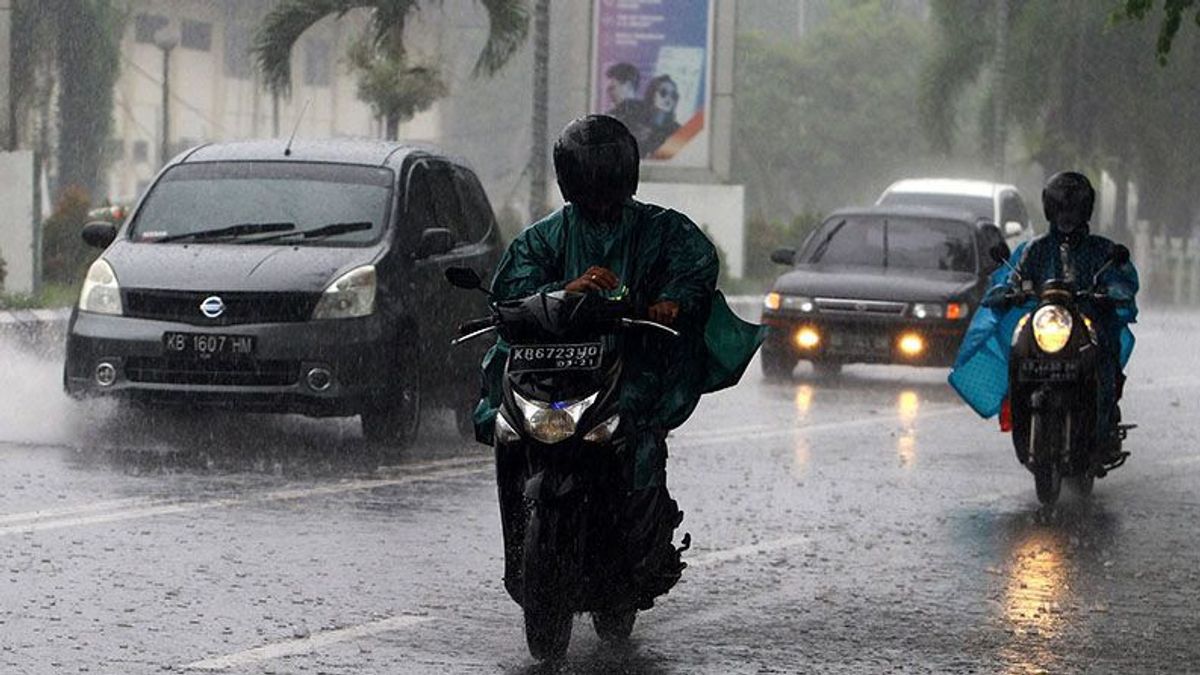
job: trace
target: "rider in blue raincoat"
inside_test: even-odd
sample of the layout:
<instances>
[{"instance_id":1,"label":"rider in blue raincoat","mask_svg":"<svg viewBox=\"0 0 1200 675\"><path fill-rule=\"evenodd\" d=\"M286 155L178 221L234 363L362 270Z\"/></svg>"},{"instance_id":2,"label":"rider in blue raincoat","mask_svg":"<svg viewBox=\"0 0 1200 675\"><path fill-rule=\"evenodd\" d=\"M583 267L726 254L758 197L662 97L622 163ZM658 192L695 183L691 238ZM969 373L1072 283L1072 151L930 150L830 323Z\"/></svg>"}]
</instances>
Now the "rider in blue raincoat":
<instances>
[{"instance_id":1,"label":"rider in blue raincoat","mask_svg":"<svg viewBox=\"0 0 1200 675\"><path fill-rule=\"evenodd\" d=\"M1089 224L1096 195L1086 176L1075 172L1061 172L1051 177L1043 191L1043 208L1050 225L1049 233L1017 248L1008 263L1035 289L1051 279L1071 281L1077 291L1089 289L1095 276L1109 260L1116 244L1107 238L1090 233ZM965 337L949 379L952 386L975 411L985 418L998 414L1008 390L1008 361L1012 335L1020 318L1033 310L1037 302L1012 307L1008 298L1021 282L1008 266L1002 266L994 273L991 286ZM1132 351L1134 340L1128 326L1137 320L1135 297L1139 285L1137 272L1132 263L1108 268L1098 280L1108 300L1100 302L1083 301L1081 309L1094 320L1102 354L1099 376L1102 389L1097 424L1100 438L1114 438L1120 415L1117 405L1124 385L1123 369ZM1106 442L1106 451L1117 452L1118 444Z\"/></svg>"}]
</instances>

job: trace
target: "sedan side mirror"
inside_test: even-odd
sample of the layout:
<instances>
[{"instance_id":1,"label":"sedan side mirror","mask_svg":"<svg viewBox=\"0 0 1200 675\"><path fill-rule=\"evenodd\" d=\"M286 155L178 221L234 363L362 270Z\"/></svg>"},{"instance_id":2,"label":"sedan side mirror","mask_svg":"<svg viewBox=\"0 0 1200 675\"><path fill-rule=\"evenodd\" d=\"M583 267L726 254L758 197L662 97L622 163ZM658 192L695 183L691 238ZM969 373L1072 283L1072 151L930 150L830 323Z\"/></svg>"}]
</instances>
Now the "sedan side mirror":
<instances>
[{"instance_id":1,"label":"sedan side mirror","mask_svg":"<svg viewBox=\"0 0 1200 675\"><path fill-rule=\"evenodd\" d=\"M101 249L106 248L116 239L117 233L117 229L115 225L109 222L103 221L93 221L85 225L82 230L81 235L84 242L90 246Z\"/></svg>"},{"instance_id":2,"label":"sedan side mirror","mask_svg":"<svg viewBox=\"0 0 1200 675\"><path fill-rule=\"evenodd\" d=\"M782 248L774 251L770 257L771 261L777 264L786 265L790 266L795 264L796 253L796 249Z\"/></svg>"},{"instance_id":3,"label":"sedan side mirror","mask_svg":"<svg viewBox=\"0 0 1200 675\"><path fill-rule=\"evenodd\" d=\"M444 228L429 228L423 232L416 256L419 260L432 256L448 253L455 248L456 240L451 230Z\"/></svg>"},{"instance_id":4,"label":"sedan side mirror","mask_svg":"<svg viewBox=\"0 0 1200 675\"><path fill-rule=\"evenodd\" d=\"M1021 235L1024 230L1024 226L1019 221L1009 221L1004 224L1004 236L1007 238L1015 237Z\"/></svg>"}]
</instances>

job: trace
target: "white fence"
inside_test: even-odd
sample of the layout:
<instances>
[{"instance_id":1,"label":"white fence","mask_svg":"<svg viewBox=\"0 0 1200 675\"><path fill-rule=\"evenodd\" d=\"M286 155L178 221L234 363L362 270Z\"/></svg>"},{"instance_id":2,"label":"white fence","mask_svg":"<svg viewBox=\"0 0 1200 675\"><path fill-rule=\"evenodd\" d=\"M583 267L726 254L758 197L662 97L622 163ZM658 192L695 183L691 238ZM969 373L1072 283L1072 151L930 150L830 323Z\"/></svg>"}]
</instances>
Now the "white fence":
<instances>
[{"instance_id":1,"label":"white fence","mask_svg":"<svg viewBox=\"0 0 1200 675\"><path fill-rule=\"evenodd\" d=\"M1133 255L1139 271L1141 286L1140 296L1156 301L1182 305L1200 305L1200 240L1163 236L1152 236L1150 225L1147 221L1139 221L1136 228Z\"/></svg>"}]
</instances>

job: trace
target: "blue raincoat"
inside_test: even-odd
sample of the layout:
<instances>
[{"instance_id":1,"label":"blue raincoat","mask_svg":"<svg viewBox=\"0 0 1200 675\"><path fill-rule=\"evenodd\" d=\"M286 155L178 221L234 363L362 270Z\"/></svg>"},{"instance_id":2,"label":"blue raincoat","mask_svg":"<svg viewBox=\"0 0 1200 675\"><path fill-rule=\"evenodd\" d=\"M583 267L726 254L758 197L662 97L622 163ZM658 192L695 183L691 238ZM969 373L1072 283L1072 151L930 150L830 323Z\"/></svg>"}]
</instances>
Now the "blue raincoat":
<instances>
[{"instance_id":1,"label":"blue raincoat","mask_svg":"<svg viewBox=\"0 0 1200 675\"><path fill-rule=\"evenodd\" d=\"M1008 366L1012 335L1020 319L1036 307L1035 300L1017 308L1006 305L1000 298L1017 283L1008 266L1001 266L992 276L992 286L969 326L949 378L950 384L979 415L987 419L999 413L1008 391ZM1110 257L1114 243L1103 237L1090 235L1086 230L1068 237L1052 226L1050 233L1032 242L1021 244L1012 254L1010 264L1037 287L1048 280L1072 278L1077 289L1090 287L1093 278ZM1129 327L1138 318L1135 297L1139 285L1137 272L1132 263L1106 270L1098 282L1114 302L1109 307L1083 305L1082 310L1095 321L1101 348L1111 356L1101 374L1103 401L1112 402L1118 373L1128 362L1134 346L1134 337Z\"/></svg>"}]
</instances>

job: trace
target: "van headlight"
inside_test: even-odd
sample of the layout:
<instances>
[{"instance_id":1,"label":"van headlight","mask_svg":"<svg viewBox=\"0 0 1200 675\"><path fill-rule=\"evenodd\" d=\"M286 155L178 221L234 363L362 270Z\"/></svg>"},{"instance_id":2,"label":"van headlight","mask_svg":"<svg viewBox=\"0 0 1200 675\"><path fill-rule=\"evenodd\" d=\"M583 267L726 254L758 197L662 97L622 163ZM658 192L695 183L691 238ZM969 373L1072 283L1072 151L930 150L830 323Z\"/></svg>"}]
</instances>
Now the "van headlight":
<instances>
[{"instance_id":1,"label":"van headlight","mask_svg":"<svg viewBox=\"0 0 1200 675\"><path fill-rule=\"evenodd\" d=\"M1053 354L1062 350L1069 341L1073 325L1073 321L1070 312L1060 305L1047 305L1037 310L1033 318L1033 329L1035 339L1038 345L1044 352Z\"/></svg>"},{"instance_id":2,"label":"van headlight","mask_svg":"<svg viewBox=\"0 0 1200 675\"><path fill-rule=\"evenodd\" d=\"M366 265L352 270L335 280L323 293L312 314L312 319L341 319L367 316L374 313L377 287L376 272L374 265Z\"/></svg>"},{"instance_id":3,"label":"van headlight","mask_svg":"<svg viewBox=\"0 0 1200 675\"><path fill-rule=\"evenodd\" d=\"M115 273L110 264L101 258L96 260L88 270L81 290L78 307L81 311L112 315L121 315L123 310L119 285Z\"/></svg>"},{"instance_id":4,"label":"van headlight","mask_svg":"<svg viewBox=\"0 0 1200 675\"><path fill-rule=\"evenodd\" d=\"M577 425L584 412L598 399L599 391L581 400L550 403L529 400L514 391L514 398L524 419L526 429L533 438L545 444L555 444L567 439L575 434Z\"/></svg>"}]
</instances>

